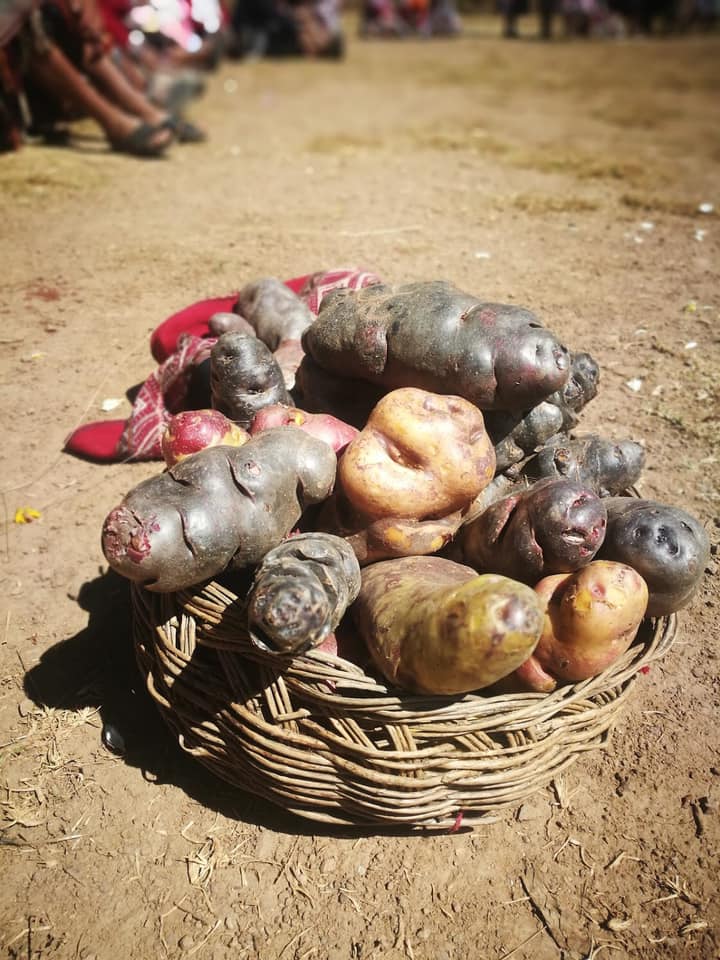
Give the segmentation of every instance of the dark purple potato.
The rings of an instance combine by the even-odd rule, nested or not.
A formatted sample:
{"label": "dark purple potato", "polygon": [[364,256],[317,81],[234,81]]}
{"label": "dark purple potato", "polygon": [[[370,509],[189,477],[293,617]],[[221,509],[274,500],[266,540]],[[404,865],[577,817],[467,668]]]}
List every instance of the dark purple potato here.
{"label": "dark purple potato", "polygon": [[311,413],[329,413],[360,430],[364,427],[372,410],[386,391],[375,385],[362,380],[345,378],[329,373],[321,368],[305,353],[296,371],[294,393],[298,406]]}
{"label": "dark purple potato", "polygon": [[565,386],[570,373],[570,357],[567,350],[531,311],[512,305],[485,303],[443,281],[412,283],[395,287],[379,284],[359,290],[335,290],[325,297],[316,321],[303,334],[304,351],[320,366],[336,376],[366,380],[389,390],[410,385],[436,393],[459,395],[484,410],[527,410]]}
{"label": "dark purple potato", "polygon": [[621,562],[633,567],[647,582],[649,591],[648,615],[654,617],[666,615],[683,607],[691,600],[698,586],[709,558],[709,539],[703,527],[697,519],[682,509],[654,501],[629,497],[613,497],[605,500],[608,517],[607,535],[597,558]]}
{"label": "dark purple potato", "polygon": [[572,354],[570,377],[564,387],[530,410],[519,413],[493,411],[485,415],[486,428],[495,445],[497,472],[502,472],[520,461],[558,434],[571,430],[578,421],[578,413],[596,395],[599,378],[599,366],[588,353]]}
{"label": "dark purple potato", "polygon": [[346,541],[330,534],[312,532],[291,537],[269,552],[257,570],[248,597],[248,627],[251,639],[256,646],[269,652],[296,653],[319,646],[336,628],[349,605],[356,599],[360,588],[360,567],[353,551]]}
{"label": "dark purple potato", "polygon": [[220,336],[210,352],[212,406],[244,428],[248,428],[258,410],[275,403],[292,404],[284,379],[283,372],[268,346],[255,336],[238,332],[229,332]]}
{"label": "dark purple potato", "polygon": [[629,440],[615,442],[596,436],[560,438],[543,448],[523,466],[522,472],[529,480],[537,480],[549,477],[564,477],[587,486],[603,497],[616,495],[628,490],[639,480],[644,464],[645,454],[642,445]]}
{"label": "dark purple potato", "polygon": [[485,424],[494,445],[496,458],[496,471],[500,474],[522,460],[540,445],[563,429],[563,415],[561,409],[547,400],[537,405],[529,411],[522,413],[515,413],[503,411],[490,411],[485,414]]}
{"label": "dark purple potato", "polygon": [[300,340],[302,333],[314,322],[315,317],[305,302],[293,291],[281,281],[273,277],[266,277],[245,285],[239,292],[238,300],[232,310],[248,321],[258,337],[274,352],[284,340]]}
{"label": "dark purple potato", "polygon": [[197,452],[165,472],[138,484],[106,518],[102,529],[102,549],[113,570],[153,591],[169,592],[187,588],[218,575],[231,563],[238,568],[257,564],[292,531],[307,506],[324,500],[333,489],[337,459],[331,445],[291,426],[267,430],[240,447],[216,446]]}
{"label": "dark purple potato", "polygon": [[574,426],[577,418],[572,416],[580,412],[597,394],[600,375],[600,370],[598,364],[590,354],[584,352],[573,354],[570,377],[560,392],[549,399],[563,409],[564,417],[563,429],[567,430]]}
{"label": "dark purple potato", "polygon": [[463,562],[480,572],[497,573],[533,585],[546,575],[575,571],[590,562],[598,550],[605,536],[606,516],[604,502],[594,492],[579,484],[563,479],[547,479],[512,494],[494,503],[474,520],[462,528],[458,537]]}

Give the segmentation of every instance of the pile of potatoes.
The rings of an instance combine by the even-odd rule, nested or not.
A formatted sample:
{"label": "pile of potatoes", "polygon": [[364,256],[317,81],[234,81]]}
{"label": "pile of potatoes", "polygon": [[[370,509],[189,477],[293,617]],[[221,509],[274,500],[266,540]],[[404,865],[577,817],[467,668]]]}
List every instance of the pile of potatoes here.
{"label": "pile of potatoes", "polygon": [[527,308],[481,301],[443,281],[335,291],[325,297],[316,319],[293,293],[271,277],[242,289],[235,312],[214,317],[207,409],[183,412],[171,420],[162,444],[167,470],[135,487],[103,522],[103,553],[114,570],[154,591],[179,591],[236,570],[245,576],[248,632],[255,645],[277,656],[295,655],[347,635],[389,683],[415,693],[459,694],[486,688],[543,691],[598,675],[630,647],[644,618],[668,615],[691,601],[709,557],[709,538],[696,518],[676,507],[627,495],[644,469],[643,446],[575,432],[582,409],[598,393],[599,367],[588,353],[572,353]]}

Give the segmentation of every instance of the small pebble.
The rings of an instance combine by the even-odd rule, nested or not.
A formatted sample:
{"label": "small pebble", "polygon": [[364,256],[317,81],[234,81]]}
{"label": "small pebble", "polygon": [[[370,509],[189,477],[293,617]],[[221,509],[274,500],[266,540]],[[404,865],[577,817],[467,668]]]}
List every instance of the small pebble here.
{"label": "small pebble", "polygon": [[24,698],[18,705],[18,711],[21,717],[24,717],[30,714],[35,708],[35,704],[28,698]]}
{"label": "small pebble", "polygon": [[101,737],[104,746],[112,752],[118,755],[123,755],[126,751],[126,746],[124,738],[117,728],[112,723],[106,723],[103,725]]}
{"label": "small pebble", "polygon": [[634,392],[638,392],[642,387],[643,381],[638,378],[634,378],[626,382],[627,387]]}
{"label": "small pebble", "polygon": [[698,209],[699,212],[705,214],[709,214],[713,213],[714,209],[714,205],[708,202],[704,202],[699,204]]}
{"label": "small pebble", "polygon": [[326,858],[322,863],[320,867],[321,873],[325,874],[334,872],[337,867],[337,860],[333,858]]}
{"label": "small pebble", "polygon": [[178,944],[179,949],[185,952],[189,950],[193,947],[195,942],[193,937],[189,934],[185,934],[179,939]]}

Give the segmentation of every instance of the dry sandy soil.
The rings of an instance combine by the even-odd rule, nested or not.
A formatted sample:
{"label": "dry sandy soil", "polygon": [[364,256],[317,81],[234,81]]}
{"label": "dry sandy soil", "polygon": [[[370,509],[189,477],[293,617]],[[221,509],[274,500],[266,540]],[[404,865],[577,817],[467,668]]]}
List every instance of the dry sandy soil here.
{"label": "dry sandy soil", "polygon": [[[481,297],[530,306],[573,348],[592,351],[603,370],[600,394],[587,410],[582,426],[644,442],[648,461],[641,492],[691,509],[718,543],[719,202],[720,36],[539,45],[532,37],[503,43],[496,20],[482,20],[457,42],[368,44],[352,41],[344,64],[229,63],[209,78],[207,96],[192,110],[211,132],[208,144],[174,149],[165,161],[145,162],[108,154],[92,126],[80,125],[71,150],[32,146],[0,159],[3,460],[2,605],[0,632],[1,943],[8,958],[199,958],[477,960],[616,957],[700,959],[719,957],[720,697],[716,558],[693,602],[681,615],[679,641],[636,689],[607,750],[584,755],[555,785],[471,833],[398,836],[322,829],[229,788],[180,751],[138,683],[131,645],[127,591],[108,577],[98,538],[103,517],[127,489],[159,469],[155,464],[96,466],[62,454],[63,439],[77,423],[127,413],[125,391],[151,372],[148,334],[166,315],[204,296],[224,294],[261,275],[287,277],[337,264],[363,264],[393,281],[446,278]],[[102,747],[100,732],[105,721],[116,723],[128,743],[124,758]],[[36,508],[42,517],[29,525],[12,522],[18,507]],[[106,398],[123,398],[119,413],[100,410]]]}

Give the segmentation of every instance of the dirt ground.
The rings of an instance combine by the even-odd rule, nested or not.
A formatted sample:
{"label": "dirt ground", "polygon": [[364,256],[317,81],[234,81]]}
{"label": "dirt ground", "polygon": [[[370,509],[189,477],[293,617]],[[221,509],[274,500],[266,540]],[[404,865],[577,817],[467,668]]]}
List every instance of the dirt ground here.
{"label": "dirt ground", "polygon": [[[63,438],[80,422],[127,415],[126,391],[152,371],[147,335],[168,314],[202,297],[224,294],[261,275],[288,277],[333,265],[362,264],[392,281],[445,278],[482,297],[530,306],[573,349],[588,349],[602,365],[601,393],[585,412],[582,427],[643,441],[648,455],[641,493],[686,507],[704,522],[716,550],[720,523],[718,470],[720,35],[537,44],[532,21],[519,42],[501,41],[498,20],[482,19],[455,42],[351,43],[345,63],[229,63],[209,77],[207,94],[192,112],[211,132],[208,144],[175,148],[165,160],[145,162],[108,154],[91,124],[79,124],[72,150],[33,146],[0,160],[2,490],[3,494],[0,637],[1,937],[3,957],[81,960],[187,958],[502,960],[720,957],[720,771],[717,559],[713,559],[670,653],[641,681],[607,751],[584,755],[555,784],[471,833],[399,836],[324,829],[227,787],[179,750],[139,684],[131,647],[127,590],[107,577],[98,537],[103,517],[129,488],[160,469],[154,464],[95,466],[62,453]],[[106,720],[123,732],[128,753],[117,757],[100,743]],[[41,512],[32,524],[12,522],[22,506]],[[123,401],[111,414],[101,408],[112,397]]]}

